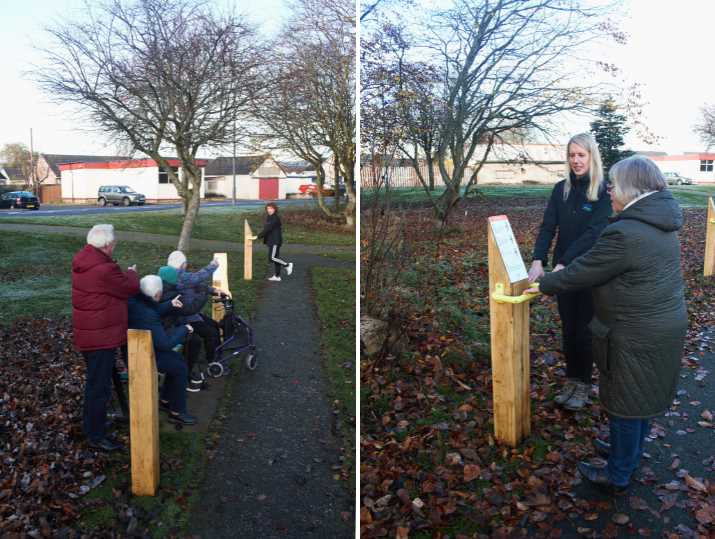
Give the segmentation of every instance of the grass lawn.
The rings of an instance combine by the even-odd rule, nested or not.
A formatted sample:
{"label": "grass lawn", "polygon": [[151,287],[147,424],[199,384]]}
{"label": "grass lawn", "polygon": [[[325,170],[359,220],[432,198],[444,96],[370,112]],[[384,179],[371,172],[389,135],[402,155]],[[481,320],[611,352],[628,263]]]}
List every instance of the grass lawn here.
{"label": "grass lawn", "polygon": [[[548,198],[553,188],[551,185],[523,185],[485,185],[479,187],[479,191],[488,198],[495,199],[512,197],[523,198]],[[715,185],[690,185],[688,186],[669,186],[674,195],[683,207],[706,207],[709,196],[715,196]],[[423,188],[401,188],[390,191],[393,202],[399,204],[420,204],[428,201],[428,197]],[[373,193],[366,189],[361,192],[363,207],[368,207],[372,200]],[[444,189],[437,189],[431,193],[433,197],[438,197]]]}
{"label": "grass lawn", "polygon": [[[59,216],[28,216],[3,218],[3,222],[43,224],[47,225],[80,227],[88,229],[99,222],[113,224],[116,230],[152,233],[179,236],[183,220],[179,209],[161,210],[162,211],[117,213],[103,215]],[[263,211],[250,211],[234,209],[230,207],[202,207],[194,227],[191,238],[243,242],[244,219],[248,219],[254,233],[258,233],[262,228],[265,219]],[[288,244],[349,245],[354,244],[354,231],[325,230],[304,219],[292,223],[291,215],[298,215],[299,210],[281,209],[283,226],[284,242]]]}
{"label": "grass lawn", "polygon": [[332,398],[338,401],[342,420],[340,426],[346,446],[345,453],[352,493],[355,483],[355,464],[354,460],[356,404],[355,389],[355,338],[356,333],[355,312],[355,269],[315,267],[312,270],[312,279],[321,326],[321,346],[325,367],[329,378]]}
{"label": "grass lawn", "polygon": [[[8,323],[19,316],[36,316],[51,317],[71,314],[71,262],[73,255],[85,244],[84,239],[57,235],[41,235],[20,233],[0,234],[0,275],[4,284],[0,289],[0,302],[5,306],[0,313],[0,323]],[[140,275],[156,273],[159,266],[165,265],[169,249],[153,249],[145,244],[137,244],[118,242],[114,255],[121,267],[136,263]],[[243,281],[243,255],[239,253],[228,253],[230,289],[241,312],[254,313],[258,280]],[[195,250],[188,253],[189,262],[201,267],[209,262],[213,256],[212,252]],[[264,257],[253,257],[254,275],[262,275]]]}

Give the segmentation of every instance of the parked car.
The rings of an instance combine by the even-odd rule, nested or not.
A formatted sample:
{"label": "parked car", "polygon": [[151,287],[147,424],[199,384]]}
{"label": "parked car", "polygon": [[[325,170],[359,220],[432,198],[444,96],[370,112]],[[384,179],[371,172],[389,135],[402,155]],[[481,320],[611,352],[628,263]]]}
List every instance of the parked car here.
{"label": "parked car", "polygon": [[[313,196],[317,196],[318,187],[317,184],[311,184],[304,184],[300,185],[298,189],[301,194],[305,194]],[[334,189],[324,186],[322,189],[323,196],[334,196],[335,194]]]}
{"label": "parked car", "polygon": [[692,179],[684,177],[679,174],[675,172],[665,172],[664,175],[667,184],[672,185],[689,185],[693,184]]}
{"label": "parked car", "polygon": [[33,193],[24,191],[5,192],[0,198],[0,208],[23,208],[37,210],[40,208],[40,203],[38,199]]}
{"label": "parked car", "polygon": [[109,186],[101,186],[98,191],[98,205],[105,206],[108,204],[128,206],[133,205],[145,205],[145,195],[138,193],[128,186],[122,185],[111,185]]}

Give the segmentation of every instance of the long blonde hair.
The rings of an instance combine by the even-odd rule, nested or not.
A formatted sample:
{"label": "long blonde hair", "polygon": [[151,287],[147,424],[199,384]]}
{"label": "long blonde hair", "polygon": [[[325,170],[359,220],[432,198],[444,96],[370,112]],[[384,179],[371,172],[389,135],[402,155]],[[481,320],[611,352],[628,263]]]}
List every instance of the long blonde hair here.
{"label": "long blonde hair", "polygon": [[603,168],[599,148],[593,136],[589,133],[580,133],[571,137],[566,147],[566,178],[563,193],[564,202],[568,198],[571,187],[571,168],[569,162],[569,148],[571,144],[575,144],[583,148],[588,151],[590,156],[589,171],[590,183],[587,192],[587,198],[590,202],[598,200],[601,186],[604,180],[603,175]]}

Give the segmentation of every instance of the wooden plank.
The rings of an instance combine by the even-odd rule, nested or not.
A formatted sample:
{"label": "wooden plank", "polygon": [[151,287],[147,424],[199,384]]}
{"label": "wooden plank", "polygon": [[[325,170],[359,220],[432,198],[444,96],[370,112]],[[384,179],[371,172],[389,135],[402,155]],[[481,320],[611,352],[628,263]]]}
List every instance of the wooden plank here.
{"label": "wooden plank", "polygon": [[488,249],[492,369],[493,391],[494,425],[496,439],[514,447],[525,437],[529,435],[531,427],[530,407],[529,328],[529,303],[514,304],[498,303],[490,296],[499,282],[504,286],[504,293],[508,295],[520,295],[527,287],[529,281],[523,280],[512,284],[496,243],[490,225],[488,225]]}
{"label": "wooden plank", "polygon": [[253,250],[252,246],[253,242],[252,237],[253,237],[253,233],[247,220],[244,220],[244,280],[252,280],[252,258]]}
{"label": "wooden plank", "polygon": [[139,496],[154,496],[158,487],[160,470],[159,457],[158,379],[151,333],[147,330],[137,330],[129,329],[128,334],[128,357],[130,421],[130,435],[132,494]]}
{"label": "wooden plank", "polygon": [[[226,253],[214,253],[214,258],[218,259],[219,262],[219,266],[213,275],[213,286],[220,288],[226,291],[230,291],[229,289],[227,255]],[[214,302],[212,305],[212,319],[218,322],[223,318],[224,313],[224,309],[222,304]]]}
{"label": "wooden plank", "polygon": [[709,197],[706,226],[706,235],[704,261],[704,276],[708,277],[713,275],[715,271],[715,225],[712,220],[715,220],[715,204],[712,197]]}

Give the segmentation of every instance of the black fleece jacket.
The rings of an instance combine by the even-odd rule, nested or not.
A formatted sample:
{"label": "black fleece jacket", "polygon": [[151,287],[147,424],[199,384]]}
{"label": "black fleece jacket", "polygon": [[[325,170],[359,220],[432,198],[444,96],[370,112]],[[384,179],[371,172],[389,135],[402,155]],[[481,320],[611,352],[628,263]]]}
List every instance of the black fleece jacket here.
{"label": "black fleece jacket", "polygon": [[567,200],[563,199],[565,180],[558,182],[552,191],[536,241],[533,253],[533,259],[542,261],[545,266],[548,262],[548,255],[554,236],[558,233],[553,259],[553,265],[559,264],[566,265],[579,256],[585,253],[592,247],[603,230],[608,224],[608,219],[611,214],[611,206],[610,197],[603,185],[597,201],[589,201],[586,196],[590,180],[588,176],[577,178],[571,173],[571,187]]}
{"label": "black fleece jacket", "polygon": [[264,244],[272,246],[273,245],[282,245],[282,225],[277,213],[270,215],[268,215],[263,229],[257,236],[258,238],[262,238]]}

